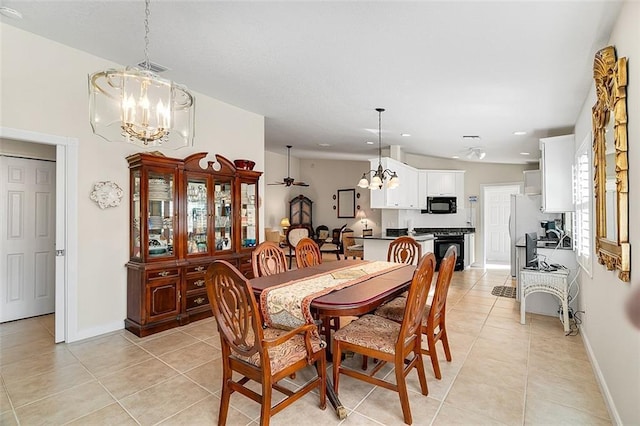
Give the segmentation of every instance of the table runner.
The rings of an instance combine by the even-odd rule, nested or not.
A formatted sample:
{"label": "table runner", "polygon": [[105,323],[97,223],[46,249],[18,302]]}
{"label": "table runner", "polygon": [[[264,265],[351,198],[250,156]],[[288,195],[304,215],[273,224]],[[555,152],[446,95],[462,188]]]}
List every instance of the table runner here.
{"label": "table runner", "polygon": [[314,299],[331,292],[336,291],[404,266],[403,264],[380,261],[366,262],[337,269],[330,272],[323,272],[316,275],[286,282],[263,290],[260,296],[260,304],[265,324],[269,327],[291,329],[307,324],[313,324],[314,320],[310,310],[311,303]]}

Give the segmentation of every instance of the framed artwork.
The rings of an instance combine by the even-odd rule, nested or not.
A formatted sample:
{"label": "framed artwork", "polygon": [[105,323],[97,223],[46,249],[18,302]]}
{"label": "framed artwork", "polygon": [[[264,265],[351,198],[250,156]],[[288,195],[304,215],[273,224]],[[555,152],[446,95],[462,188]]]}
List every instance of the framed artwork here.
{"label": "framed artwork", "polygon": [[337,214],[337,218],[355,218],[355,189],[340,189],[336,192],[338,193],[337,198],[338,203]]}

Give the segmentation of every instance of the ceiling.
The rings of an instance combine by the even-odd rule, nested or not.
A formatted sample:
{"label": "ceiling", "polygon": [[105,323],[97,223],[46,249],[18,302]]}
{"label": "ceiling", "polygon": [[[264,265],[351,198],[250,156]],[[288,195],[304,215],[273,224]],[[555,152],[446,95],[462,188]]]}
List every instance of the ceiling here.
{"label": "ceiling", "polygon": [[[525,163],[539,159],[538,138],[570,133],[592,83],[591,71],[594,53],[606,45],[621,4],[617,1],[415,1],[333,1],[202,1],[154,0],[151,4],[149,56],[151,61],[171,69],[162,75],[216,99],[265,116],[266,150],[286,154],[286,145],[293,145],[292,155],[303,158],[369,158],[377,156],[377,107],[387,108],[382,115],[382,146],[399,145],[403,152],[449,158],[458,154],[463,161],[468,148],[479,147],[487,152],[482,162]],[[22,20],[0,17],[6,23],[124,65],[135,65],[144,59],[144,2],[104,0],[28,1],[1,0],[0,5],[20,11]],[[512,134],[517,131],[528,132],[523,137]],[[469,140],[462,136],[480,136]]]}

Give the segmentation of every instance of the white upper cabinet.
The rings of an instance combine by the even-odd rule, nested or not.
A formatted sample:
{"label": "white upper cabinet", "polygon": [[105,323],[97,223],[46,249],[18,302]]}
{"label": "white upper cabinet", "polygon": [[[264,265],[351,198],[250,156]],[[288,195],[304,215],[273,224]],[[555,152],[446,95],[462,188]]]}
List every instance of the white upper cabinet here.
{"label": "white upper cabinet", "polygon": [[427,171],[427,196],[457,196],[456,179],[456,172],[448,171]]}
{"label": "white upper cabinet", "polygon": [[534,195],[541,194],[541,170],[523,170],[524,178],[524,194]]}
{"label": "white upper cabinet", "polygon": [[418,170],[418,209],[427,209],[427,176],[428,172],[425,170]]}
{"label": "white upper cabinet", "polygon": [[[399,180],[399,186],[393,189],[389,189],[385,186],[381,189],[375,190],[371,190],[370,204],[371,208],[411,209],[418,209],[418,170],[412,167],[391,158],[385,157],[381,159],[383,169],[389,169],[397,173]],[[378,159],[374,159],[370,161],[372,171],[378,168]],[[386,178],[385,184],[389,181]]]}
{"label": "white upper cabinet", "polygon": [[574,211],[572,192],[572,168],[574,153],[574,135],[563,136],[540,139],[540,147],[541,153],[540,166],[542,182],[541,188],[542,200],[541,211],[549,213],[560,213]]}

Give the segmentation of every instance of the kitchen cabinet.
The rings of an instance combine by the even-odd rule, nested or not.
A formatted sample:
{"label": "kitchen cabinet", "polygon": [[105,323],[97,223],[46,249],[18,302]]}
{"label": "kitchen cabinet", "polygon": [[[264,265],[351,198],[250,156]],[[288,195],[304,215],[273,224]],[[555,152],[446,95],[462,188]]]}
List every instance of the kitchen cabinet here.
{"label": "kitchen cabinet", "polygon": [[427,196],[457,196],[456,179],[456,172],[448,171],[427,171]]}
{"label": "kitchen cabinet", "polygon": [[127,316],[124,328],[141,337],[212,315],[207,295],[204,277],[207,267],[213,260],[224,259],[238,268],[242,273],[251,278],[251,254],[257,243],[258,219],[257,215],[258,183],[261,172],[236,168],[233,163],[218,154],[215,162],[209,162],[206,170],[199,166],[208,153],[196,153],[183,160],[152,153],[138,153],[128,157],[130,173],[130,259],[127,265]]}
{"label": "kitchen cabinet", "polygon": [[541,157],[540,161],[542,202],[541,211],[549,213],[560,213],[569,212],[574,210],[572,193],[572,169],[574,154],[574,135],[563,136],[540,139],[540,143]]}
{"label": "kitchen cabinet", "polygon": [[424,170],[418,170],[418,208],[422,210],[427,209],[427,176],[428,172]]}
{"label": "kitchen cabinet", "polygon": [[[381,161],[383,169],[389,169],[396,172],[400,182],[398,187],[393,189],[389,189],[384,185],[382,189],[372,190],[371,193],[370,204],[371,208],[410,209],[418,209],[418,170],[412,167],[390,158],[384,157]],[[370,160],[372,170],[376,170],[378,166],[378,159]]]}

